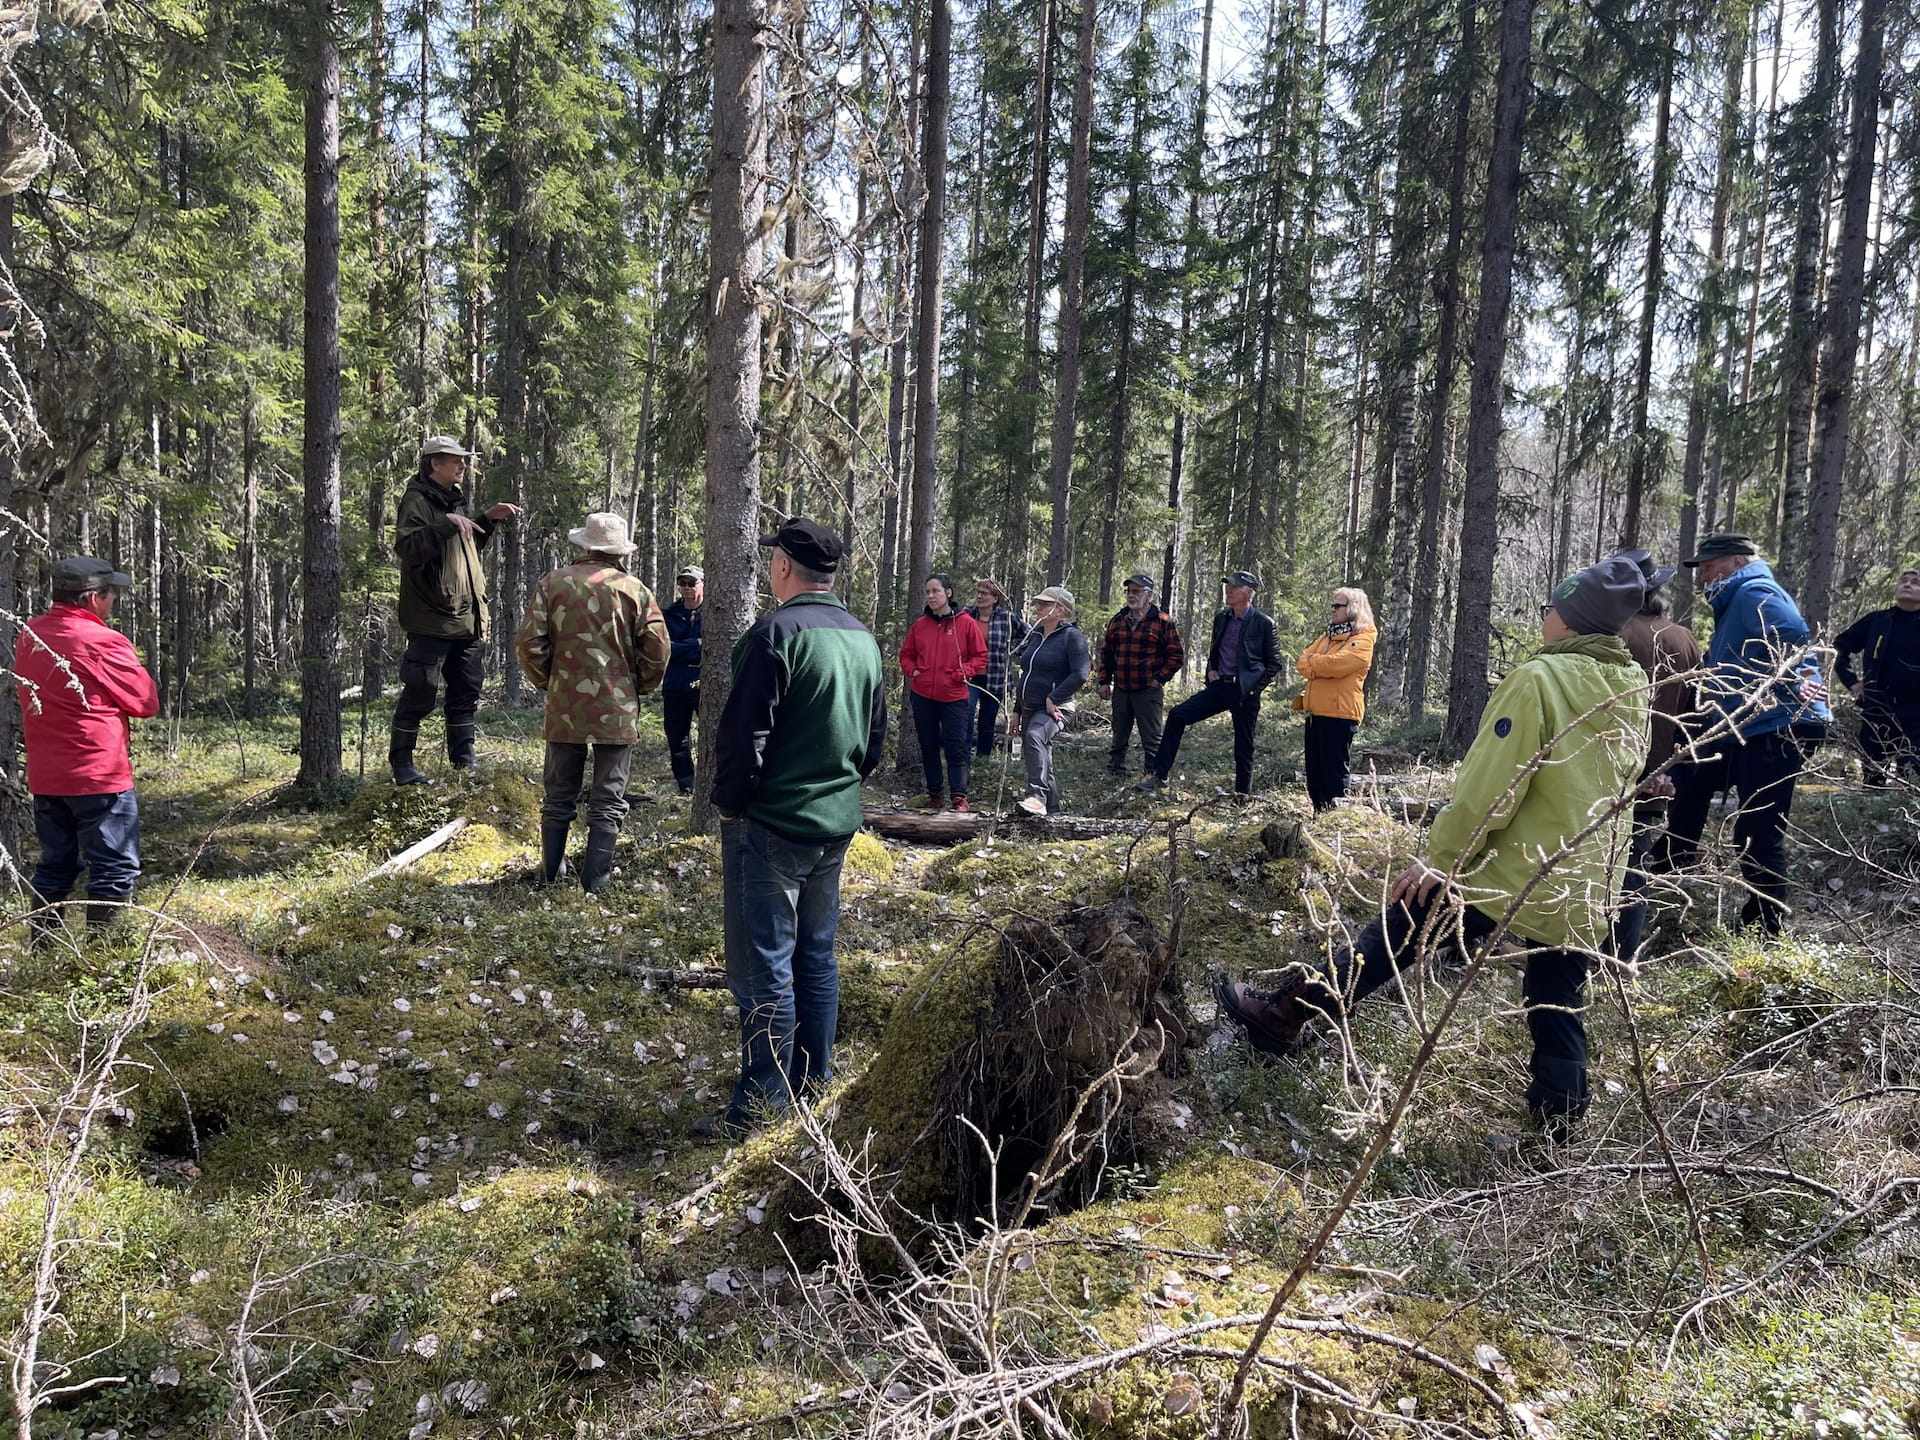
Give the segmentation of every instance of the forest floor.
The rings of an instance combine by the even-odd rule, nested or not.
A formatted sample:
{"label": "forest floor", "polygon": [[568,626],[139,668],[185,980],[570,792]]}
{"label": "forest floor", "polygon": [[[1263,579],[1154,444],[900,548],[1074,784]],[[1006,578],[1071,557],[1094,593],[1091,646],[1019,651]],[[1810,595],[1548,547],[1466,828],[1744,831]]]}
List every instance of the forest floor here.
{"label": "forest floor", "polygon": [[[562,1437],[987,1434],[1186,1437],[1206,1434],[1254,1324],[1336,1205],[1462,972],[1438,969],[1362,1010],[1347,1036],[1275,1065],[1213,1021],[1212,975],[1275,972],[1362,921],[1420,832],[1359,803],[1315,820],[1293,778],[1299,732],[1286,712],[1264,718],[1257,801],[1209,800],[1227,764],[1224,721],[1193,734],[1175,795],[1144,797],[1106,773],[1103,735],[1063,741],[1060,766],[1071,812],[1157,821],[1145,834],[1059,843],[1009,831],[946,852],[858,839],[845,880],[839,1081],[814,1114],[728,1147],[690,1139],[689,1123],[722,1105],[736,1065],[737,1021],[725,989],[679,987],[636,971],[711,972],[721,961],[718,854],[668,780],[656,712],[634,763],[633,810],[607,895],[536,886],[538,714],[484,711],[481,775],[400,791],[385,781],[377,710],[364,787],[332,810],[290,797],[295,719],[145,727],[138,757],[150,913],[125,935],[28,952],[23,924],[0,927],[0,1334],[38,1339],[39,1437]],[[1724,833],[1712,869],[1677,889],[1637,970],[1593,978],[1594,1108],[1572,1140],[1551,1144],[1524,1119],[1526,1039],[1516,969],[1501,961],[1473,974],[1390,1139],[1261,1352],[1246,1394],[1254,1435],[1920,1436],[1920,851],[1920,796],[1866,792],[1831,750],[1795,805],[1796,913],[1786,941],[1731,934]],[[1058,917],[1074,905],[1125,902],[1166,933],[1172,842],[1186,899],[1177,969],[1194,1030],[1080,1209],[1042,1208],[1021,1226],[933,1224],[859,1163],[868,1139],[833,1126],[879,1053],[963,1044],[965,1013],[944,1046],[924,1004],[1013,913]],[[385,859],[456,817],[471,822],[452,843],[395,876],[365,878]],[[857,1113],[912,1115],[923,1097],[895,1080],[868,1083]],[[975,801],[1005,811],[1020,789],[991,764]],[[868,803],[913,803],[920,784],[884,770]]]}

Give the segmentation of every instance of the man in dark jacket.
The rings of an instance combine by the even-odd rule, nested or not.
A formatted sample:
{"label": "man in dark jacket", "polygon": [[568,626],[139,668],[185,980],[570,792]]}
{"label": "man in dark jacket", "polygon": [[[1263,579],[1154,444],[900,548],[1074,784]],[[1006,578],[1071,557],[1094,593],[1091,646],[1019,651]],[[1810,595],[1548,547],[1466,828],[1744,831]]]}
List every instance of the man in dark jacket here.
{"label": "man in dark jacket", "polygon": [[447,749],[450,763],[457,769],[475,769],[475,723],[482,683],[483,643],[488,617],[480,555],[498,523],[521,515],[520,506],[499,501],[476,518],[465,513],[467,499],[463,483],[472,454],[450,436],[429,437],[419,451],[419,471],[402,496],[396,511],[395,545],[400,571],[398,618],[409,639],[401,661],[402,690],[391,723],[389,759],[396,785],[427,783],[412,761],[421,722],[432,713],[444,675]]}
{"label": "man in dark jacket", "polygon": [[662,688],[665,734],[673,774],[680,793],[691,793],[695,782],[695,766],[690,740],[699,705],[699,678],[702,659],[702,608],[704,600],[704,572],[700,566],[686,565],[677,574],[678,599],[663,612],[672,651]]}
{"label": "man in dark jacket", "polygon": [[1700,688],[1700,716],[1693,730],[1696,760],[1673,770],[1675,790],[1667,830],[1650,849],[1648,869],[1653,874],[1695,865],[1713,795],[1731,785],[1740,795],[1733,831],[1748,896],[1740,920],[1770,935],[1780,933],[1787,913],[1787,829],[1796,782],[1805,760],[1803,745],[1831,721],[1818,659],[1810,650],[1811,632],[1798,608],[1746,535],[1726,533],[1709,536],[1686,564],[1694,568],[1715,620]]}
{"label": "man in dark jacket", "polygon": [[759,543],[770,548],[769,585],[779,607],[747,630],[731,652],[732,686],[714,738],[713,803],[722,816],[723,928],[728,981],[740,1010],[742,1063],[727,1111],[696,1123],[695,1135],[739,1137],[761,1115],[829,1082],[838,1008],[838,973],[835,952],[841,870],[850,841],[863,822],[861,784],[881,759],[887,721],[880,652],[872,635],[831,592],[844,547],[837,533],[805,519],[792,519]]}
{"label": "man in dark jacket", "polygon": [[132,899],[141,868],[138,846],[138,808],[130,755],[131,720],[157,714],[158,692],[129,640],[109,624],[119,591],[133,582],[106,560],[72,556],[52,566],[52,608],[21,627],[12,663],[21,713],[27,780],[42,854],[31,883],[43,906],[28,917],[34,943],[46,941],[61,926],[57,905],[68,897],[83,866],[86,870],[89,928],[113,926]]}
{"label": "man in dark jacket", "polygon": [[1148,774],[1138,788],[1149,792],[1163,788],[1172,773],[1185,727],[1224,712],[1233,715],[1236,794],[1251,794],[1254,740],[1261,693],[1282,671],[1273,620],[1252,605],[1259,580],[1244,569],[1223,577],[1228,605],[1213,618],[1206,687],[1174,708]]}
{"label": "man in dark jacket", "polygon": [[[1903,767],[1911,778],[1920,778],[1920,568],[1908,568],[1899,577],[1893,606],[1863,616],[1835,639],[1837,677],[1861,705],[1860,746],[1866,758],[1866,774],[1869,785],[1888,785],[1895,771]],[[1855,671],[1854,655],[1862,656],[1862,670]]]}
{"label": "man in dark jacket", "polygon": [[1098,680],[1100,697],[1112,701],[1112,739],[1108,773],[1124,774],[1131,733],[1137,722],[1146,770],[1152,771],[1163,732],[1163,687],[1185,666],[1185,651],[1175,622],[1154,603],[1154,580],[1143,572],[1132,575],[1125,582],[1126,605],[1106,626],[1099,657]]}

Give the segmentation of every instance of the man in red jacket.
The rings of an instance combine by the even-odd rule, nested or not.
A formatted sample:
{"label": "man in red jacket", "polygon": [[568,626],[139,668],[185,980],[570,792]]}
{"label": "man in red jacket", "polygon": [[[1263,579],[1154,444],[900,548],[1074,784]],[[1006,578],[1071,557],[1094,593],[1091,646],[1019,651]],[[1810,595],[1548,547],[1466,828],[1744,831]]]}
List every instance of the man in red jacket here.
{"label": "man in red jacket", "polygon": [[31,883],[46,907],[36,914],[35,941],[46,939],[60,923],[56,906],[68,897],[83,865],[86,869],[89,928],[109,927],[132,900],[139,873],[138,810],[130,756],[131,718],[152,717],[158,710],[157,688],[128,639],[109,625],[119,590],[132,580],[101,558],[77,557],[57,561],[52,570],[53,607],[21,629],[13,661],[26,745],[27,777],[42,854]]}

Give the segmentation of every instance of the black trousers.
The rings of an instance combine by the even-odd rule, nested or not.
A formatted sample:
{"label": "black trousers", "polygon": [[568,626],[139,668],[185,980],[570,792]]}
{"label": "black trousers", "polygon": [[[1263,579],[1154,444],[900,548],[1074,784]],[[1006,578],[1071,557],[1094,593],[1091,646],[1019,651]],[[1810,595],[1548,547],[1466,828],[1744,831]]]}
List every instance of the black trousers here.
{"label": "black trousers", "polygon": [[1307,714],[1304,731],[1306,784],[1314,811],[1323,811],[1332,807],[1336,799],[1346,793],[1350,772],[1350,749],[1359,722],[1353,720]]}
{"label": "black trousers", "polygon": [[[938,701],[912,692],[911,709],[921,750],[924,777],[929,796],[965,795],[968,790],[970,757],[973,749],[968,732],[968,703],[966,699]],[[946,772],[943,785],[942,764],[944,754]]]}
{"label": "black trousers", "polygon": [[447,742],[450,758],[471,751],[477,710],[483,686],[483,649],[480,638],[452,639],[410,634],[400,664],[402,687],[392,720],[391,747],[411,753],[422,721],[433,711],[444,677]]}
{"label": "black trousers", "polygon": [[1255,731],[1260,705],[1259,693],[1241,696],[1238,679],[1228,677],[1208,683],[1204,689],[1176,705],[1167,717],[1165,729],[1153,763],[1154,769],[1163,780],[1172,773],[1185,728],[1223,713],[1231,713],[1233,718],[1235,785],[1236,793],[1251,794]]}
{"label": "black trousers", "polygon": [[[1522,988],[1526,1017],[1533,1044],[1526,1100],[1529,1108],[1548,1116],[1579,1117],[1588,1106],[1588,1044],[1583,1020],[1588,959],[1582,951],[1536,948],[1527,958]],[[1365,927],[1351,950],[1343,950],[1317,983],[1310,984],[1299,999],[1335,1018],[1421,958],[1418,936],[1446,891],[1437,886],[1427,901],[1392,906]],[[1458,922],[1468,948],[1476,949],[1496,928],[1495,918],[1469,904]],[[1443,914],[1436,920],[1430,942],[1452,944],[1454,917]]]}
{"label": "black trousers", "polygon": [[1877,779],[1876,771],[1889,775],[1903,767],[1910,776],[1920,778],[1920,696],[1889,697],[1869,691],[1862,703],[1859,743],[1868,764],[1868,779],[1870,783]]}
{"label": "black trousers", "polygon": [[1751,892],[1741,913],[1741,924],[1756,925],[1769,934],[1779,933],[1787,913],[1787,851],[1785,838],[1795,785],[1805,759],[1799,741],[1783,730],[1742,742],[1737,735],[1724,738],[1698,762],[1675,767],[1671,773],[1675,787],[1664,844],[1656,844],[1648,859],[1653,872],[1691,868],[1697,862],[1701,838],[1713,796],[1731,785],[1738,791],[1739,808],[1733,825],[1742,878]]}
{"label": "black trousers", "polygon": [[691,735],[699,707],[699,690],[697,685],[687,689],[664,689],[662,693],[664,708],[664,730],[673,776],[683,788],[694,782],[695,766],[691,742]]}

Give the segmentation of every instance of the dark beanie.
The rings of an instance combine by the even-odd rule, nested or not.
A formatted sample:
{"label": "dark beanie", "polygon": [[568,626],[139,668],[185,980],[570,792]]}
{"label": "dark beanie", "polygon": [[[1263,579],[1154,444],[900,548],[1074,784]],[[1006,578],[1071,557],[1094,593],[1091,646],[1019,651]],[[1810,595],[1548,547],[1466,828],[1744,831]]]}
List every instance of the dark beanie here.
{"label": "dark beanie", "polygon": [[1630,555],[1614,555],[1564,580],[1553,592],[1552,604],[1562,620],[1577,634],[1618,634],[1643,605],[1647,587],[1645,573]]}

